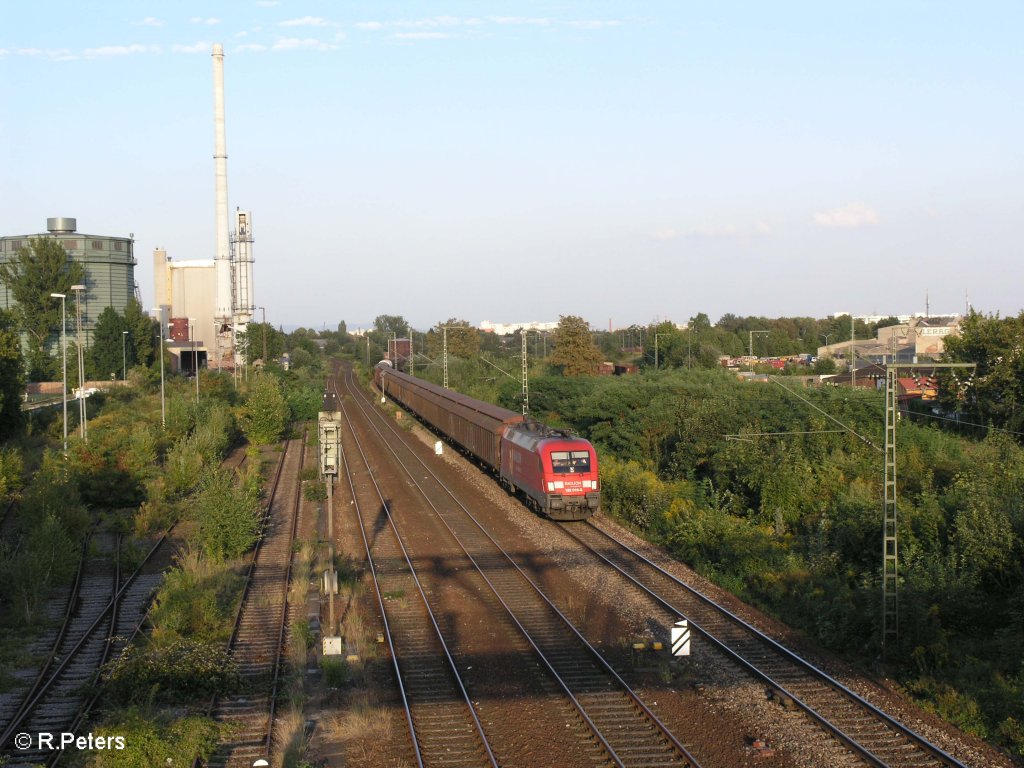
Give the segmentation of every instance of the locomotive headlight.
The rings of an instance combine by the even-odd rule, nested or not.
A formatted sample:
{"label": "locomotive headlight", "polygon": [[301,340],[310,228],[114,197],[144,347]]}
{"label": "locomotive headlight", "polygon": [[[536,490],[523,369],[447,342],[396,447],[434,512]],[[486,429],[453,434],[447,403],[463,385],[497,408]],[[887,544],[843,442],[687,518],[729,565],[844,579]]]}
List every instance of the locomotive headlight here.
{"label": "locomotive headlight", "polygon": [[547,484],[547,490],[551,493],[554,489],[555,485],[553,482],[549,481]]}
{"label": "locomotive headlight", "polygon": [[555,481],[553,484],[555,489],[560,489],[564,488],[564,482],[562,481]]}

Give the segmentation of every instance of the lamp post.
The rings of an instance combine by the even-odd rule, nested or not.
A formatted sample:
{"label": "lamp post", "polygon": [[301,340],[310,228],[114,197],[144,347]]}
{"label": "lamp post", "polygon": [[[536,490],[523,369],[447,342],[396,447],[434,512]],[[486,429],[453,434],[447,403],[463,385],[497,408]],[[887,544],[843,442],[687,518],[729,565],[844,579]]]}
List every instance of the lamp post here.
{"label": "lamp post", "polygon": [[78,374],[79,388],[78,398],[79,402],[80,434],[83,440],[87,442],[87,413],[85,400],[84,373],[84,356],[82,342],[81,297],[81,292],[85,290],[85,284],[76,284],[69,288],[76,293],[76,326]]}
{"label": "lamp post", "polygon": [[66,458],[67,455],[68,429],[67,426],[67,354],[66,331],[66,294],[58,293],[51,293],[50,296],[61,300],[61,313],[62,323],[61,328],[62,350],[62,394],[63,416],[63,451]]}
{"label": "lamp post", "polygon": [[122,333],[122,346],[123,368],[123,381],[126,381],[126,338],[129,332],[125,329]]}
{"label": "lamp post", "polygon": [[265,307],[256,307],[262,311],[262,332],[263,360],[264,369],[267,364],[267,341],[266,330]]}
{"label": "lamp post", "polygon": [[164,333],[163,317],[160,309],[153,310],[161,314],[158,321],[158,336],[160,343],[159,355],[160,361],[161,391],[161,428],[165,430],[166,424],[165,391],[164,360],[164,354],[165,350],[164,345],[165,340]]}
{"label": "lamp post", "polygon": [[191,341],[193,356],[193,363],[196,382],[196,402],[199,403],[199,369],[198,354],[196,345],[196,341],[194,333],[194,326],[191,318],[189,318],[189,334]]}

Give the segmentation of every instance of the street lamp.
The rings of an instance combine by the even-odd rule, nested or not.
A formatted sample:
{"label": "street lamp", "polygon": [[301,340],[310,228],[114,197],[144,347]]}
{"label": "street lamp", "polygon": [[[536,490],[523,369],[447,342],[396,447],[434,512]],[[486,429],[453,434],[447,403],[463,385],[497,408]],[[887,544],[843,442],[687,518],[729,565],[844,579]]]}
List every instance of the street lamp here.
{"label": "street lamp", "polygon": [[[161,388],[161,427],[165,430],[166,422],[165,393],[164,360],[164,354],[165,350],[164,345],[164,333],[163,318],[161,313],[158,323],[158,337],[160,341],[160,348],[159,352],[160,362]],[[159,308],[153,311],[161,312]]]}
{"label": "street lamp", "polygon": [[267,341],[266,330],[265,307],[256,307],[262,311],[262,326],[263,364],[264,368],[267,366]]}
{"label": "street lamp", "polygon": [[63,415],[63,450],[66,458],[67,452],[68,433],[67,424],[67,355],[66,332],[66,294],[60,293],[51,293],[50,296],[61,300],[61,310],[62,324],[61,328],[62,350],[62,393]]}
{"label": "street lamp", "polygon": [[84,374],[84,356],[82,338],[81,303],[81,292],[85,290],[86,286],[82,284],[71,285],[70,290],[74,291],[76,295],[77,354],[79,390],[78,394],[80,423],[80,435],[87,443],[87,412],[85,399]]}
{"label": "street lamp", "polygon": [[196,345],[196,341],[194,333],[194,326],[191,318],[189,318],[189,334],[191,341],[193,356],[193,363],[196,382],[196,402],[199,403],[199,369],[198,354]]}
{"label": "street lamp", "polygon": [[122,346],[123,368],[123,381],[126,381],[126,338],[129,332],[130,331],[124,330],[122,333]]}

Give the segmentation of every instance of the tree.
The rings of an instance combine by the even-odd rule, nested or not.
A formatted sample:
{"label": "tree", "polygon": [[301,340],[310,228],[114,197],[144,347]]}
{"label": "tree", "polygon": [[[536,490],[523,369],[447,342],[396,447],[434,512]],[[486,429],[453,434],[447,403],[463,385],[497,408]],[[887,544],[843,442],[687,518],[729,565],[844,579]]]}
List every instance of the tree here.
{"label": "tree", "polygon": [[155,339],[159,331],[159,323],[144,313],[142,307],[133,297],[127,304],[123,315],[124,329],[129,331],[127,343],[127,362],[129,368],[135,365],[141,365],[148,366],[157,361],[155,353]]}
{"label": "tree", "polygon": [[600,352],[594,344],[587,322],[578,316],[560,316],[559,324],[553,333],[553,342],[555,349],[550,358],[552,365],[560,369],[563,375],[573,376],[587,374],[594,374],[601,361]]}
{"label": "tree", "polygon": [[69,304],[73,299],[70,287],[84,281],[84,267],[70,259],[59,241],[48,238],[31,238],[28,247],[22,247],[6,264],[0,264],[0,281],[4,282],[17,304],[13,310],[18,327],[27,335],[29,374],[31,380],[49,376],[52,368],[47,352],[47,341],[54,330],[59,330],[61,319],[61,307],[59,301],[51,297],[50,293],[64,293]]}
{"label": "tree", "polygon": [[951,361],[975,363],[977,367],[972,378],[967,372],[955,372],[949,375],[943,388],[943,402],[950,407],[976,414],[981,423],[989,422],[1014,431],[1024,431],[1024,311],[1014,318],[1001,318],[997,315],[988,317],[974,311],[961,323],[959,337],[947,336],[945,342],[946,357]]}
{"label": "tree", "polygon": [[20,406],[20,399],[24,384],[23,360],[19,338],[12,313],[0,309],[0,436],[5,437],[15,434],[23,423],[23,416]]}
{"label": "tree", "polygon": [[243,428],[250,442],[257,444],[269,444],[278,441],[286,428],[289,413],[289,408],[276,376],[264,374],[257,377],[244,406],[242,417]]}
{"label": "tree", "polygon": [[385,315],[378,315],[374,321],[374,330],[379,334],[389,338],[393,332],[397,337],[402,337],[408,332],[409,324],[401,315]]}
{"label": "tree", "polygon": [[97,319],[93,332],[93,343],[89,352],[95,373],[99,378],[121,378],[123,359],[122,354],[123,344],[126,356],[127,350],[127,341],[122,332],[126,329],[123,317],[112,308],[108,306],[101,313]]}
{"label": "tree", "polygon": [[249,323],[245,332],[238,334],[238,346],[242,351],[248,364],[263,358],[264,344],[266,344],[267,360],[263,360],[265,364],[271,360],[277,360],[284,353],[285,337],[283,332],[273,328],[270,323]]}
{"label": "tree", "polygon": [[480,340],[479,333],[468,321],[453,318],[440,322],[429,331],[426,336],[426,345],[428,354],[433,357],[442,356],[445,337],[445,328],[447,328],[447,347],[449,355],[463,359],[472,359],[478,355],[480,348]]}

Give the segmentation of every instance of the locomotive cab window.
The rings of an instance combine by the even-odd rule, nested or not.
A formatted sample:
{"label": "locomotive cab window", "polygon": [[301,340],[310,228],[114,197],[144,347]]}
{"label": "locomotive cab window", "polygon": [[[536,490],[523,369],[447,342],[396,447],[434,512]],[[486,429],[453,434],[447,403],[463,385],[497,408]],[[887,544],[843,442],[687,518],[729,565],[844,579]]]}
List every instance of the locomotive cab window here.
{"label": "locomotive cab window", "polygon": [[590,453],[587,451],[552,451],[551,456],[552,468],[554,473],[559,474],[582,472],[590,472]]}

